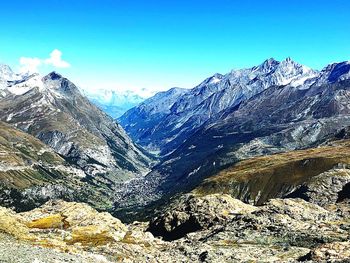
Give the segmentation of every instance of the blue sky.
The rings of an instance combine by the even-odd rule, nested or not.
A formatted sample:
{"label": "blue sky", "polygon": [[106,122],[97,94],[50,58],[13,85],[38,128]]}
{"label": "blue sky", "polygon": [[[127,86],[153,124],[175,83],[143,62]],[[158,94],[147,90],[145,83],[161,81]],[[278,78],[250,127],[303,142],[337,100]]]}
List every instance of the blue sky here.
{"label": "blue sky", "polygon": [[174,86],[191,88],[207,77],[217,72],[226,73],[232,69],[252,66],[260,63],[265,59],[271,57],[281,60],[289,56],[301,63],[319,69],[329,63],[337,61],[350,60],[350,1],[343,0],[321,1],[248,1],[221,0],[211,1],[157,1],[55,0],[31,0],[21,1],[2,1],[0,9],[0,61],[9,64],[15,69],[19,68],[20,57],[39,58],[44,61],[49,58],[51,52],[56,49],[62,52],[62,59],[69,63],[71,67],[55,67],[54,63],[45,63],[39,68],[43,74],[54,69],[75,81],[78,85],[92,89],[103,88],[111,89],[156,90],[167,89]]}

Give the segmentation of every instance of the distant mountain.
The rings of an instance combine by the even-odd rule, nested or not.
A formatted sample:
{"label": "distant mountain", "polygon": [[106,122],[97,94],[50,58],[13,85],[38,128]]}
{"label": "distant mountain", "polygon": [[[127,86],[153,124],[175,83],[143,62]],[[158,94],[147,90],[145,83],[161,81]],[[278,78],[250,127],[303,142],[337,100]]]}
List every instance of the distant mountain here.
{"label": "distant mountain", "polygon": [[[202,182],[204,178],[215,174],[225,168],[243,160],[258,156],[318,146],[350,127],[350,68],[348,62],[333,64],[318,72],[305,68],[290,60],[279,62],[268,60],[261,65],[248,70],[238,71],[235,85],[228,86],[230,91],[239,92],[240,96],[229,96],[229,102],[219,112],[220,104],[205,104],[213,106],[206,109],[214,109],[218,112],[208,117],[206,121],[201,125],[169,154],[163,157],[161,163],[156,166],[145,178],[131,182],[126,186],[129,190],[121,190],[116,208],[122,207],[127,203],[129,207],[149,204],[164,197],[168,198],[179,192],[186,192]],[[244,85],[238,79],[247,79],[246,75],[256,71],[261,72],[270,72],[254,78]],[[197,96],[190,96],[198,87],[178,99],[183,101],[182,105],[187,105],[188,101],[195,100]],[[220,94],[224,89],[208,97],[212,102]],[[300,75],[286,74],[296,70],[304,73]],[[210,85],[202,84],[202,89],[217,88]],[[200,107],[196,107],[192,115],[196,115]],[[255,93],[253,89],[260,89],[255,95],[246,95]],[[178,111],[179,117],[186,111]],[[283,74],[278,72],[283,69]]]}
{"label": "distant mountain", "polygon": [[[268,88],[275,85],[279,86],[284,85],[299,86],[311,79],[315,78],[319,73],[288,58],[280,62],[270,58],[260,65],[255,67],[239,70],[234,70],[225,75],[216,74],[205,80],[199,85],[192,89],[181,94],[176,98],[171,97],[170,109],[167,109],[157,115],[147,111],[147,104],[151,101],[154,108],[157,104],[156,99],[146,101],[141,105],[127,112],[119,119],[121,123],[130,136],[140,144],[148,149],[160,151],[161,155],[165,155],[170,153],[178,147],[187,139],[202,125],[217,114],[230,107],[238,106],[241,102],[246,100]],[[148,119],[146,125],[141,119]],[[139,112],[143,112],[141,117]]]}
{"label": "distant mountain", "polygon": [[128,110],[136,106],[146,99],[136,94],[131,91],[121,91],[101,89],[98,89],[93,91],[87,90],[82,90],[83,94],[87,96],[91,102],[92,102],[109,115],[115,119],[121,116]]}
{"label": "distant mountain", "polygon": [[151,161],[150,156],[132,142],[120,125],[104,113],[83,96],[75,85],[67,79],[53,72],[42,78],[36,74],[22,77],[18,80],[7,79],[7,74],[0,77],[4,80],[1,88],[0,107],[0,120],[34,136],[50,147],[72,165],[82,170],[87,175],[83,180],[95,185],[108,188],[105,193],[106,197],[113,194],[113,188],[123,181],[148,172]]}
{"label": "distant mountain", "polygon": [[[151,135],[154,131],[158,129],[158,125],[171,113],[171,109],[176,101],[182,96],[186,94],[190,90],[178,88],[172,88],[170,90],[158,93],[154,96],[146,100],[142,103],[136,107],[126,112],[119,120],[121,124],[126,130],[132,138],[142,144],[147,146],[148,150],[157,152],[159,150],[158,141],[154,140],[154,136]],[[170,130],[161,130],[164,132],[164,136],[168,136]]]}

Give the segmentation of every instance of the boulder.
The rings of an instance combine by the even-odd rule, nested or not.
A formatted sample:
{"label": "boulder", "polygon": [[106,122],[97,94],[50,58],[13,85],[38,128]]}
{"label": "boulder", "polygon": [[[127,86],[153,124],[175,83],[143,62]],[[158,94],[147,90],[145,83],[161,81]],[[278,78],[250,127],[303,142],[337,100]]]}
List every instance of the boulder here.
{"label": "boulder", "polygon": [[182,197],[168,208],[167,211],[160,216],[152,220],[148,230],[156,236],[161,236],[166,240],[174,240],[183,237],[188,233],[209,228],[215,225],[221,224],[237,214],[243,214],[250,213],[256,210],[256,207],[246,204],[239,200],[235,199],[228,195],[215,194],[203,196],[198,196],[189,194]]}
{"label": "boulder", "polygon": [[50,201],[40,207],[28,212],[20,213],[20,214],[26,221],[26,225],[31,228],[44,229],[66,229],[65,238],[70,243],[80,243],[85,244],[87,243],[102,244],[113,241],[120,241],[124,236],[128,229],[120,220],[105,212],[100,213],[88,205],[83,203],[67,202],[60,200],[55,201]]}

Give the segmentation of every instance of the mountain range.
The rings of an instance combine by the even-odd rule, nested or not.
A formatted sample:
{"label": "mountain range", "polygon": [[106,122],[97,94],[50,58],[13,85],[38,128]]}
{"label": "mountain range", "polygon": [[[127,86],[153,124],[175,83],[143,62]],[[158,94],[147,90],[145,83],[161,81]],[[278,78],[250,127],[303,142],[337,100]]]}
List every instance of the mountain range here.
{"label": "mountain range", "polygon": [[[178,97],[171,93],[162,99],[169,100],[169,110],[160,120],[153,112],[152,107],[158,108],[158,104],[163,104],[154,98],[145,102],[138,107],[130,110],[119,119],[122,125],[134,140],[147,149],[152,148],[157,145],[157,149],[161,155],[165,155],[173,151],[199,127],[207,121],[227,109],[235,106],[268,88],[275,85],[278,86],[283,85],[300,86],[317,77],[318,72],[293,61],[289,57],[285,60],[280,62],[270,58],[260,65],[252,68],[237,70],[233,70],[226,75],[216,74],[208,78],[194,88],[185,92]],[[153,119],[157,119],[157,125],[154,127],[149,127],[141,122],[146,118],[150,123]],[[144,105],[146,104],[149,109],[148,112]]]}
{"label": "mountain range", "polygon": [[[103,91],[91,97],[66,78],[55,72],[42,76],[38,74],[16,74],[6,65],[0,65],[0,253],[5,262],[26,260],[30,262],[59,260],[63,262],[244,262],[347,262],[349,257],[350,199],[350,62],[331,63],[319,72],[287,58],[282,61],[270,59],[255,67],[231,71],[225,75],[215,74],[192,89],[172,88],[143,101],[116,120],[106,113],[102,104],[118,100],[118,94]],[[138,99],[131,96],[131,105]]]}
{"label": "mountain range", "polygon": [[[190,191],[201,185],[206,178],[214,178],[219,173],[244,161],[256,157],[328,145],[338,138],[346,137],[350,125],[349,92],[350,63],[346,62],[330,64],[320,71],[314,70],[288,58],[282,61],[269,59],[257,66],[245,69],[233,70],[225,75],[214,74],[192,89],[173,88],[157,94],[124,113],[118,120],[120,124],[91,102],[72,82],[55,72],[43,77],[37,74],[15,74],[7,65],[0,66],[0,121],[7,124],[17,134],[23,134],[39,141],[57,155],[54,159],[60,159],[59,167],[64,166],[70,175],[61,174],[59,178],[77,178],[71,174],[80,174],[78,187],[73,187],[70,179],[61,187],[77,193],[83,190],[91,193],[90,204],[100,209],[108,210],[119,216],[126,216],[126,220],[137,213],[142,217],[147,209],[154,209],[175,195]],[[247,202],[260,203],[259,199],[251,193],[253,184],[247,179],[246,184],[239,185],[245,192],[233,197],[240,197]],[[287,186],[267,196],[272,198],[290,194],[300,185],[281,182]],[[31,178],[29,184],[23,189],[7,182],[6,186],[20,192],[19,196],[33,187]],[[51,197],[35,194],[32,203],[38,204]],[[115,94],[102,91],[101,98],[106,97],[105,101],[112,101]],[[66,200],[86,200],[86,196],[67,195]],[[23,160],[12,166],[23,167]],[[5,202],[15,205],[16,201],[9,199]],[[37,158],[28,162],[38,165]],[[56,166],[49,162],[42,167]],[[47,174],[39,172],[40,176],[46,178]],[[6,168],[7,177],[11,170]],[[58,183],[53,179],[52,186]],[[48,185],[40,184],[43,188],[39,192]],[[328,166],[319,170],[328,170]]]}
{"label": "mountain range", "polygon": [[[322,145],[350,126],[349,89],[350,66],[349,62],[334,63],[319,71],[313,70],[288,58],[280,62],[273,59],[268,59],[258,66],[241,70],[234,70],[225,75],[216,74],[192,89],[175,96],[169,91],[169,95],[158,100],[150,99],[124,114],[119,120],[132,139],[147,149],[158,152],[161,161],[142,179],[129,182],[124,190],[120,191],[120,198],[115,207],[134,206],[143,206],[160,199],[170,197],[177,193],[191,190],[205,178],[213,176],[223,169],[231,166],[241,161],[252,157],[289,151]],[[169,101],[164,111],[154,114],[152,110],[165,101]]]}

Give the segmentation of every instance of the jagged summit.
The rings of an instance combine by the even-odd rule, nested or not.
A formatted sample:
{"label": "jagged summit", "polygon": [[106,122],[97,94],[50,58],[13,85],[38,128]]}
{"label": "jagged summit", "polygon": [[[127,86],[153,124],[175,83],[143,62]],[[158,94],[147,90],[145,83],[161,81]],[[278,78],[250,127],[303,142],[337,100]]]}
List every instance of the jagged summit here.
{"label": "jagged summit", "polygon": [[50,80],[48,79],[53,80],[57,80],[62,78],[64,77],[60,74],[54,71],[50,73],[43,77],[43,81]]}
{"label": "jagged summit", "polygon": [[260,65],[256,67],[252,67],[254,68],[266,71],[269,70],[273,69],[274,68],[281,63],[273,58],[268,58],[270,59],[267,59]]}
{"label": "jagged summit", "polygon": [[326,68],[323,73],[327,73],[328,71],[328,81],[333,83],[339,79],[344,79],[349,77],[350,68],[350,64],[349,61],[343,61],[345,62],[335,63]]}
{"label": "jagged summit", "polygon": [[52,72],[42,78],[42,82],[45,90],[49,92],[51,91],[52,92],[59,96],[64,96],[68,98],[68,99],[72,99],[76,96],[81,96],[81,94],[77,86],[74,85],[71,81],[64,77],[60,74],[56,72]]}
{"label": "jagged summit", "polygon": [[225,76],[219,73],[215,73],[214,75],[206,79],[200,84],[197,86],[200,87],[204,85],[214,84],[220,82],[224,77]]}

